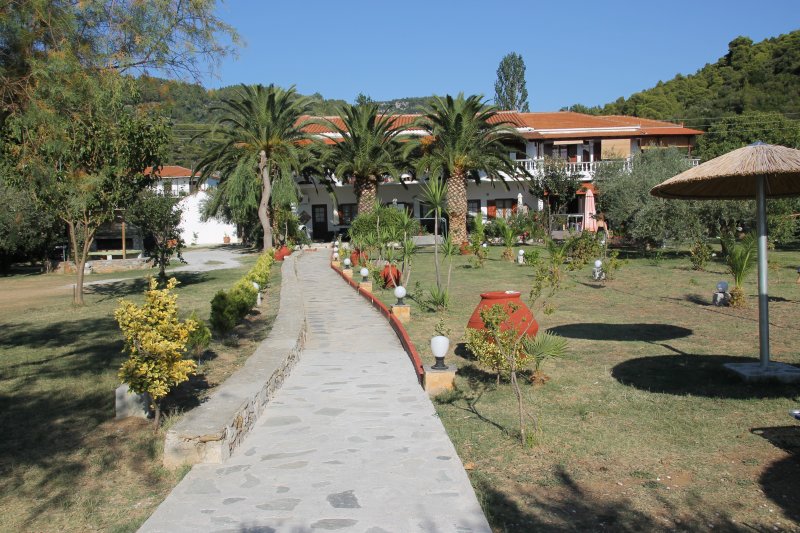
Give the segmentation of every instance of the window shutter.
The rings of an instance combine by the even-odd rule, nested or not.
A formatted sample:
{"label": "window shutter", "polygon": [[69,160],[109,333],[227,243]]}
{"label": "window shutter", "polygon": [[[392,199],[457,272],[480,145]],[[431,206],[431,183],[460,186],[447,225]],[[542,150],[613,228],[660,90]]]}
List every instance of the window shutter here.
{"label": "window shutter", "polygon": [[487,200],[487,215],[489,219],[495,219],[497,215],[497,210],[496,201],[494,200]]}

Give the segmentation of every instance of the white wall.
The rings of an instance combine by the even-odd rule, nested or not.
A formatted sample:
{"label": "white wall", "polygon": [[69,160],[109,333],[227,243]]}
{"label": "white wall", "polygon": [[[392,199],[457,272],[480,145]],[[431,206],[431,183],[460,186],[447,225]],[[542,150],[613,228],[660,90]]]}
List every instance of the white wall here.
{"label": "white wall", "polygon": [[[186,245],[195,244],[199,245],[222,244],[225,234],[231,237],[231,242],[239,242],[235,225],[225,223],[212,219],[202,223],[200,218],[201,206],[208,196],[204,190],[181,199],[178,205],[182,210],[181,235]],[[197,233],[197,239],[194,238],[194,233]]]}

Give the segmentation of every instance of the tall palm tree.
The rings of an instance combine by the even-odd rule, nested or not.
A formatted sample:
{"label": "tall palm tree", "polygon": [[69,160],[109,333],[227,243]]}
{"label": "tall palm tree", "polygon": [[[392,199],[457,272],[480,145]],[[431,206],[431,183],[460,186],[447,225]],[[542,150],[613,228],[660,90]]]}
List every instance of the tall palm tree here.
{"label": "tall palm tree", "polygon": [[219,172],[222,180],[230,180],[241,184],[227,191],[229,196],[237,190],[245,191],[253,187],[242,186],[254,180],[259,181],[260,193],[257,211],[263,230],[263,250],[271,249],[273,245],[270,202],[273,180],[282,175],[289,175],[300,170],[302,146],[308,142],[310,136],[303,130],[309,121],[302,119],[309,106],[308,100],[298,95],[294,87],[283,89],[272,84],[267,87],[260,85],[249,86],[242,84],[233,97],[224,99],[212,108],[212,112],[218,112],[219,116],[214,125],[201,135],[210,138],[212,147],[197,166],[203,180]]}
{"label": "tall palm tree", "polygon": [[394,116],[390,114],[380,114],[378,104],[366,102],[359,105],[348,105],[340,109],[338,114],[343,124],[343,128],[329,119],[323,122],[342,138],[328,150],[326,162],[340,179],[348,177],[353,179],[359,214],[372,211],[376,205],[378,182],[380,177],[387,174],[398,175],[403,162],[401,146],[397,138],[400,130],[394,127]]}
{"label": "tall palm tree", "polygon": [[420,174],[441,175],[445,178],[447,186],[447,210],[449,217],[449,230],[455,243],[467,242],[466,218],[467,214],[467,179],[479,180],[483,171],[491,179],[502,179],[501,172],[510,177],[516,177],[517,170],[509,155],[514,149],[510,143],[519,140],[519,136],[499,114],[497,107],[486,105],[478,94],[465,97],[461,92],[456,98],[448,95],[444,99],[436,97],[431,100],[418,125],[428,133],[429,137],[420,139],[414,145],[419,155],[417,169]]}

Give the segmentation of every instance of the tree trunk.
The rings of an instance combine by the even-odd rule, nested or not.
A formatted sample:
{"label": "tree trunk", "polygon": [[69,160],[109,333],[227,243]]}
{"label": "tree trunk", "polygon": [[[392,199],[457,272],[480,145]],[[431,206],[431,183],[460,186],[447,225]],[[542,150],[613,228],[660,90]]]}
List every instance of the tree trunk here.
{"label": "tree trunk", "polygon": [[467,242],[467,228],[466,224],[467,210],[467,179],[465,173],[456,173],[447,177],[447,210],[449,217],[449,230],[455,243],[460,244]]}
{"label": "tree trunk", "polygon": [[372,212],[375,207],[377,196],[377,178],[374,176],[361,177],[355,176],[354,191],[357,197],[358,209],[357,213],[359,214]]}
{"label": "tree trunk", "polygon": [[89,250],[93,241],[94,231],[89,229],[88,225],[84,221],[83,228],[83,244],[79,250],[77,238],[77,230],[75,221],[64,220],[68,224],[69,234],[73,252],[73,257],[76,268],[76,284],[73,296],[73,305],[84,306],[83,290],[84,280],[84,270]]}
{"label": "tree trunk", "polygon": [[258,210],[258,216],[263,229],[263,251],[267,251],[273,247],[273,233],[269,210],[269,204],[271,193],[271,185],[270,166],[266,158],[266,153],[262,150],[260,153],[259,170],[262,180],[262,195]]}
{"label": "tree trunk", "polygon": [[161,416],[161,409],[159,401],[153,401],[154,411],[154,430],[157,432],[160,426]]}
{"label": "tree trunk", "polygon": [[525,430],[524,421],[524,412],[522,404],[522,400],[521,391],[517,379],[516,372],[513,368],[511,371],[511,383],[515,393],[517,399],[518,407],[518,411],[520,427],[520,432],[521,444],[524,446],[526,442]]}

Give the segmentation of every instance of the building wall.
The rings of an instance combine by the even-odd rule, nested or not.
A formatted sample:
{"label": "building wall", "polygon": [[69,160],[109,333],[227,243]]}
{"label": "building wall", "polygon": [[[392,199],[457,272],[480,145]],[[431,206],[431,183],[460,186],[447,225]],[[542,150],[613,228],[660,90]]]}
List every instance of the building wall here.
{"label": "building wall", "polygon": [[204,191],[199,191],[181,199],[178,205],[182,209],[181,236],[187,246],[194,244],[201,245],[222,244],[225,236],[231,237],[231,242],[238,242],[238,238],[235,225],[225,223],[212,219],[205,222],[201,221],[201,205],[208,197],[208,193]]}
{"label": "building wall", "polygon": [[[538,199],[529,193],[525,184],[516,182],[508,183],[508,189],[501,182],[482,182],[478,184],[468,182],[468,199],[481,201],[481,211],[486,219],[490,200],[507,199],[517,202],[518,194],[522,194],[523,203],[531,210],[535,211],[540,209],[540,203]],[[394,203],[411,205],[413,209],[412,213],[415,218],[425,218],[424,207],[420,207],[421,197],[421,186],[415,183],[404,186],[398,183],[386,183],[379,186],[378,193],[383,204],[390,204]],[[334,208],[334,203],[325,189],[315,190],[313,186],[300,184],[303,195],[297,211],[302,220],[304,213],[311,217],[313,205],[326,204],[328,214],[328,231],[336,233],[347,226],[339,226],[339,217]],[[337,204],[356,203],[356,198],[351,186],[343,186],[336,189]],[[310,220],[306,223],[311,231],[313,221]]]}

